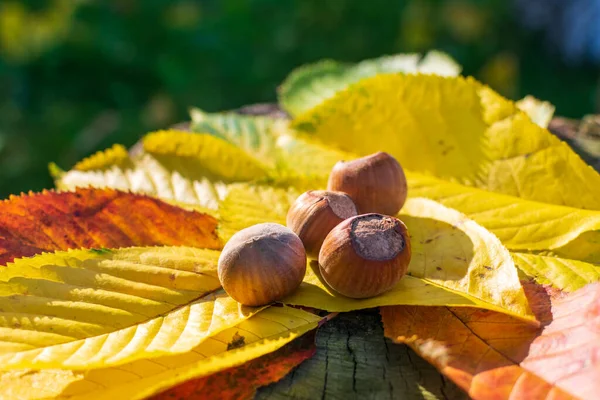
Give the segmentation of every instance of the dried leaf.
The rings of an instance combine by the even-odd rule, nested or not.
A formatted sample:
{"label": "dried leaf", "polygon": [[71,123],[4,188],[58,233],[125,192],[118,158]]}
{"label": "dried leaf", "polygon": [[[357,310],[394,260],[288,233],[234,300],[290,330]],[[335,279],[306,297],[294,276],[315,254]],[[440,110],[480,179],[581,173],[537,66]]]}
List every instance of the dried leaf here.
{"label": "dried leaf", "polygon": [[539,320],[546,320],[547,325],[538,331],[534,328],[506,315],[490,311],[461,308],[434,307],[426,309],[415,307],[391,307],[381,308],[386,336],[400,343],[406,343],[466,390],[474,399],[543,398],[595,398],[600,388],[600,383],[596,378],[600,372],[600,363],[597,359],[600,341],[596,322],[600,308],[600,284],[595,283],[565,297],[551,296],[539,291],[530,294],[530,304],[535,307]]}
{"label": "dried leaf", "polygon": [[150,197],[120,192],[110,189],[103,190],[93,189],[79,189],[73,192],[59,193],[48,191],[38,194],[12,196],[0,204],[0,265],[4,265],[15,258],[34,255],[44,251],[65,250],[71,248],[106,248],[151,245],[186,245],[207,248],[220,248],[222,245],[216,234],[217,221],[211,216],[181,209]]}

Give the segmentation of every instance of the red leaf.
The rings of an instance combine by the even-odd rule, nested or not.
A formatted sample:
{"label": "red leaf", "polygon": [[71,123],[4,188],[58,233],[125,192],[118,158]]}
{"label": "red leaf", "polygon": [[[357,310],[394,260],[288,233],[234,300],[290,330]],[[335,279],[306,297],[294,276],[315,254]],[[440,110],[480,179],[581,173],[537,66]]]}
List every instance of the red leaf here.
{"label": "red leaf", "polygon": [[184,245],[208,248],[220,248],[221,244],[216,232],[217,220],[211,216],[182,209],[151,197],[122,192],[110,189],[87,189],[59,193],[48,190],[38,194],[14,196],[0,203],[0,265],[4,265],[15,258],[34,255],[46,251],[65,250],[71,248],[111,248],[152,245]]}
{"label": "red leaf", "polygon": [[152,397],[151,400],[168,400],[179,399],[183,400],[208,399],[232,400],[251,399],[258,388],[278,381],[284,377],[294,368],[307,359],[313,356],[316,352],[315,339],[315,330],[297,339],[274,352],[248,362],[240,366],[221,371],[212,375],[188,381],[180,385]]}
{"label": "red leaf", "polygon": [[503,314],[479,309],[450,307],[382,307],[381,311],[385,329],[385,335],[397,342],[406,343],[469,393],[475,399],[589,398],[594,400],[600,392],[600,283],[595,283],[567,296],[560,293],[541,290],[541,286],[530,284],[525,286],[530,304],[545,327],[537,328]]}

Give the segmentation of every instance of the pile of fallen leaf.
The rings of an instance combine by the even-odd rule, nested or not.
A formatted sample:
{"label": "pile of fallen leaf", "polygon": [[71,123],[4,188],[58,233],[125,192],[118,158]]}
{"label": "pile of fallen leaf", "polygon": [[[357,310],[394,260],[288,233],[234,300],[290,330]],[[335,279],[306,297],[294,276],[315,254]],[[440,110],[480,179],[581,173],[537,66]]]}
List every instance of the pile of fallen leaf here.
{"label": "pile of fallen leaf", "polygon": [[[461,68],[444,54],[432,52],[422,59],[416,55],[389,56],[350,65],[327,61],[295,70],[279,88],[280,106],[287,112],[258,116],[227,112],[211,114],[194,108],[188,128],[149,133],[129,151],[118,145],[83,160],[67,172],[51,165],[57,190],[14,196],[0,204],[0,372],[0,398],[12,399],[139,399],[149,397],[248,398],[258,387],[280,379],[295,366],[314,354],[314,332],[339,312],[380,307],[386,337],[409,346],[476,399],[595,398],[600,391],[600,287],[596,282],[600,277],[600,175],[545,129],[553,112],[552,106],[530,99],[514,104],[475,80],[458,76]],[[284,223],[287,210],[298,194],[308,189],[324,188],[333,163],[383,150],[396,157],[408,173],[409,199],[399,215],[411,233],[413,255],[407,276],[392,290],[372,299],[352,300],[331,292],[322,282],[313,262],[299,290],[279,304],[258,308],[241,307],[220,289],[216,271],[220,248],[238,230],[260,222]]]}

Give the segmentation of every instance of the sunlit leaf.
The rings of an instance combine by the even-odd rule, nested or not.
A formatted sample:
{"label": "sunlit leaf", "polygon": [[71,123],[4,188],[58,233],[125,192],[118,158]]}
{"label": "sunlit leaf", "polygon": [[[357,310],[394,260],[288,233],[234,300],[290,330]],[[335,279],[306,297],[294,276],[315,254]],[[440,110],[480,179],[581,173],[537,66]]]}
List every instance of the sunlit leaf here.
{"label": "sunlit leaf", "polygon": [[544,284],[551,285],[563,291],[571,292],[581,288],[586,285],[600,280],[600,266],[590,263],[570,259],[532,254],[522,253],[512,253],[513,260],[519,269],[539,283]]}
{"label": "sunlit leaf", "polygon": [[277,350],[307,332],[316,328],[321,318],[307,312],[287,307],[270,307],[237,325],[208,338],[202,343],[191,351],[183,354],[136,361],[118,366],[91,370],[62,371],[58,370],[26,371],[22,370],[10,371],[0,374],[3,394],[9,398],[28,399],[57,399],[88,400],[113,398],[133,400],[142,399],[191,379],[200,377],[241,365],[246,362]]}
{"label": "sunlit leaf", "polygon": [[195,132],[202,133],[208,133],[231,143],[270,166],[274,167],[277,161],[277,155],[275,151],[275,145],[278,130],[284,129],[287,125],[287,121],[280,119],[276,119],[260,116],[253,116],[241,115],[233,112],[217,113],[208,113],[196,108],[190,109],[191,122],[190,129]]}
{"label": "sunlit leaf", "polygon": [[177,131],[160,131],[146,135],[142,142],[144,151],[130,156],[125,162],[121,159],[110,165],[112,149],[96,154],[91,161],[82,161],[84,165],[94,165],[96,169],[76,169],[66,172],[55,171],[54,175],[57,188],[68,190],[78,187],[92,186],[99,188],[108,187],[151,195],[162,199],[214,209],[227,192],[227,184],[231,182],[267,179],[268,170],[254,158],[248,155],[235,146],[208,134],[193,134]]}
{"label": "sunlit leaf", "polygon": [[[101,188],[108,187],[151,195],[177,204],[197,206],[201,210],[215,210],[228,191],[230,183],[244,181],[256,181],[297,187],[304,190],[325,187],[329,171],[339,159],[353,159],[354,155],[326,147],[321,144],[296,137],[284,125],[271,129],[266,117],[243,116],[231,114],[203,114],[210,121],[217,120],[221,124],[235,130],[223,131],[223,135],[229,134],[226,142],[211,134],[188,133],[176,131],[163,131],[149,134],[142,140],[143,150],[125,159],[114,157],[115,147],[99,153],[77,164],[86,168],[75,168],[66,172],[51,164],[51,168],[57,187],[64,190],[90,186]],[[266,156],[251,146],[247,145],[250,141],[261,149],[265,146],[269,149],[272,165],[268,165]],[[253,126],[254,129],[241,129],[245,126]],[[246,147],[247,155],[242,149]]]}
{"label": "sunlit leaf", "polygon": [[[413,252],[409,273],[393,290],[375,298],[363,300],[355,300],[340,296],[327,287],[318,274],[318,270],[312,263],[307,270],[307,275],[299,290],[283,301],[288,304],[294,304],[335,311],[347,311],[384,305],[399,304],[439,305],[444,304],[479,306],[499,310],[525,318],[532,319],[514,264],[508,252],[496,238],[483,228],[459,213],[427,199],[411,199],[406,204],[399,217],[406,223],[410,233]],[[242,185],[230,191],[220,210],[222,221],[220,232],[225,239],[237,231],[254,224],[268,221],[284,224],[287,211],[295,195],[288,190]]]}
{"label": "sunlit leaf", "polygon": [[81,189],[76,191],[60,193],[48,191],[37,194],[14,196],[0,203],[0,266],[17,257],[30,256],[44,251],[65,250],[71,248],[102,248],[153,245],[185,245],[208,248],[220,248],[222,245],[216,234],[217,221],[213,217],[172,206],[153,198],[121,192],[115,190]]}
{"label": "sunlit leaf", "polygon": [[293,71],[279,87],[279,99],[281,104],[289,113],[296,115],[308,110],[333,96],[337,92],[362,79],[379,74],[396,72],[436,74],[446,76],[457,76],[462,68],[449,56],[441,52],[431,51],[422,58],[417,54],[400,54],[362,61],[356,64],[349,64],[326,60],[300,67]]}
{"label": "sunlit leaf", "polygon": [[409,182],[409,192],[411,196],[420,196],[433,199],[447,206],[460,211],[484,226],[496,235],[507,248],[518,250],[539,250],[559,248],[578,238],[582,234],[600,229],[600,211],[579,209],[573,207],[554,205],[520,198],[482,190],[420,174],[409,174],[406,175]]}
{"label": "sunlit leaf", "polygon": [[530,118],[534,122],[543,128],[547,128],[554,114],[555,108],[552,104],[546,101],[539,100],[532,96],[528,95],[515,103],[518,108],[526,113]]}
{"label": "sunlit leaf", "polygon": [[266,168],[257,160],[236,146],[210,135],[202,134],[191,134],[179,131],[159,131],[145,136],[142,140],[144,151],[152,155],[164,166],[170,170],[177,171],[188,179],[197,180],[205,178],[211,181],[223,181],[228,183],[238,181],[248,181],[265,178],[268,173]]}
{"label": "sunlit leaf", "polygon": [[363,80],[296,118],[292,125],[304,134],[345,151],[364,155],[383,150],[395,156],[403,166],[415,172],[427,173],[446,180],[454,180],[483,189],[541,202],[587,209],[600,209],[600,175],[584,162],[563,142],[535,123],[512,103],[470,78],[446,78],[437,76],[393,75],[389,74]]}
{"label": "sunlit leaf", "polygon": [[101,169],[111,166],[115,166],[126,167],[130,165],[129,155],[126,148],[120,144],[116,144],[104,151],[100,151],[91,156],[84,159],[77,163],[73,168],[74,170],[85,171]]}
{"label": "sunlit leaf", "polygon": [[208,295],[221,287],[216,272],[219,251],[180,247],[148,247],[111,250],[73,250],[69,252],[48,253],[29,258],[18,259],[0,271],[0,329],[2,336],[0,343],[0,364],[2,369],[29,368],[91,368],[121,364],[143,358],[186,352],[197,346],[209,336],[235,325],[259,309],[241,308],[238,303],[225,295]]}
{"label": "sunlit leaf", "polygon": [[552,301],[551,314],[547,315],[547,326],[539,331],[509,316],[489,311],[461,308],[433,307],[425,310],[417,307],[391,307],[381,308],[386,336],[398,342],[407,344],[467,391],[473,399],[552,398],[594,398],[600,389],[597,377],[600,370],[600,363],[595,355],[600,351],[598,331],[595,325],[600,307],[600,284],[592,284],[564,298],[552,298],[542,292],[530,297],[530,303],[541,311],[548,311],[546,304]]}

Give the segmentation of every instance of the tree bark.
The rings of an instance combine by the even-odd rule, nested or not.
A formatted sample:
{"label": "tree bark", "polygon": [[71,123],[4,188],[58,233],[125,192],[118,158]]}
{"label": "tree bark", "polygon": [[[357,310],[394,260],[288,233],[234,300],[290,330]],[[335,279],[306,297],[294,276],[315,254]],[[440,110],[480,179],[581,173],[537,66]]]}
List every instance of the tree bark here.
{"label": "tree bark", "polygon": [[384,337],[382,324],[378,309],[357,312],[343,313],[321,327],[316,336],[317,351],[314,357],[306,361],[280,381],[258,390],[256,398],[277,400],[290,399],[312,400],[317,399],[340,399],[344,400],[359,399],[439,399],[460,400],[469,398],[464,392],[406,346],[393,343]]}

